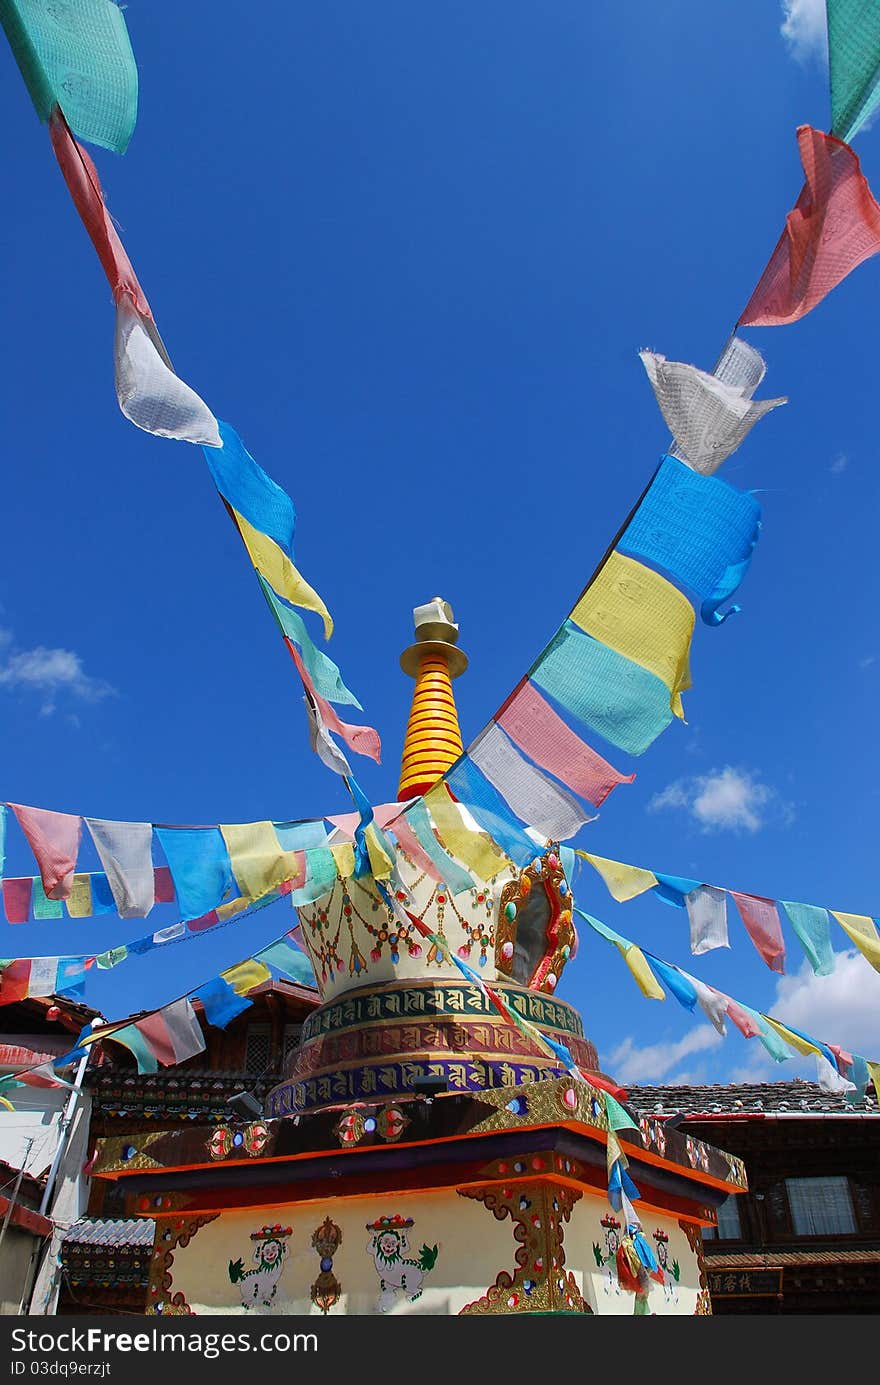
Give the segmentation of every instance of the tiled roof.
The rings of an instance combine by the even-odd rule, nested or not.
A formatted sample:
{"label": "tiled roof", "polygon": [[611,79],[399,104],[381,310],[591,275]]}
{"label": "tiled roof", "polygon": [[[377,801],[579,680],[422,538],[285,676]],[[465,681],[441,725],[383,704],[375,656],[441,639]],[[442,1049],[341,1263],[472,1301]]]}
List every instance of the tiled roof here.
{"label": "tiled roof", "polygon": [[116,1248],[138,1246],[152,1247],[154,1238],[155,1224],[154,1220],[137,1218],[121,1220],[113,1220],[85,1218],[71,1226],[64,1238],[64,1244],[76,1243],[77,1244]]}
{"label": "tiled roof", "polygon": [[880,1116],[877,1100],[873,1094],[849,1105],[843,1097],[824,1093],[817,1083],[795,1079],[787,1082],[765,1083],[735,1083],[703,1086],[669,1085],[627,1085],[628,1099],[627,1104],[640,1114],[669,1116],[682,1113],[692,1116],[704,1115],[815,1114],[854,1114]]}
{"label": "tiled roof", "polygon": [[781,1267],[829,1264],[880,1264],[880,1249],[813,1249],[803,1246],[796,1249],[776,1250],[769,1252],[729,1252],[715,1253],[704,1243],[703,1249],[706,1254],[706,1268],[716,1271],[731,1269],[768,1269]]}

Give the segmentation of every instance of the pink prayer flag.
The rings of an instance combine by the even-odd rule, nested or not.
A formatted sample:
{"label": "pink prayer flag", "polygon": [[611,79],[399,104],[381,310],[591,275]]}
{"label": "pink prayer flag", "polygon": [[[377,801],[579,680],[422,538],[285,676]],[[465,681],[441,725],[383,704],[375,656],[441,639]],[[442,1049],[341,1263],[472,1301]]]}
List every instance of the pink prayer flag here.
{"label": "pink prayer flag", "polygon": [[838,1045],[827,1043],[826,1045],[834,1055],[837,1062],[838,1070],[842,1073],[844,1068],[850,1068],[853,1064],[853,1055]]}
{"label": "pink prayer flag", "polygon": [[858,156],[844,142],[806,125],[798,126],[797,137],[806,181],[794,209],[787,216],[785,229],[740,320],[741,325],[761,326],[780,325],[799,320],[863,261],[880,251],[880,210],[861,172]]}
{"label": "pink prayer flag", "polygon": [[308,694],[314,701],[326,726],[337,735],[355,752],[373,759],[377,764],[381,763],[381,742],[377,732],[373,727],[352,725],[344,722],[340,719],[330,703],[318,694],[297,648],[291,641],[287,641],[289,649]]}
{"label": "pink prayer flag", "polygon": [[633,782],[635,774],[624,775],[615,769],[568,727],[531,682],[526,681],[514,694],[495,719],[511,738],[535,763],[552,774],[597,808],[618,784]]}
{"label": "pink prayer flag", "polygon": [[2,880],[2,889],[5,915],[9,924],[28,923],[32,891],[32,880],[29,876],[23,878],[7,878]]}
{"label": "pink prayer flag", "polygon": [[130,297],[138,313],[152,321],[152,312],[106,207],[99,177],[90,156],[74,138],[60,109],[56,107],[51,114],[49,123],[52,146],[71,196],[88,233],[113,291],[114,302],[125,293]]}
{"label": "pink prayer flag", "polygon": [[750,1014],[733,1000],[727,997],[727,1015],[746,1038],[759,1037],[761,1031],[760,1027]]}
{"label": "pink prayer flag", "polygon": [[[403,803],[376,805],[373,809],[374,819],[378,826],[384,830],[401,814],[407,805]],[[354,833],[361,820],[359,812],[348,813],[329,816],[324,819],[345,834],[350,840],[354,840]]]}
{"label": "pink prayer flag", "polygon": [[159,1063],[166,1066],[181,1062],[205,1049],[205,1040],[189,999],[181,999],[142,1020],[136,1022],[134,1027],[144,1036],[153,1054]]}
{"label": "pink prayer flag", "polygon": [[31,847],[39,868],[44,890],[49,900],[69,899],[81,837],[82,823],[81,817],[9,803]]}
{"label": "pink prayer flag", "polygon": [[756,948],[769,968],[779,974],[784,974],[785,944],[775,901],[766,898],[737,893],[731,889],[730,893],[736,904],[743,922]]}
{"label": "pink prayer flag", "polygon": [[423,849],[418,839],[407,821],[405,814],[401,812],[400,816],[390,823],[389,830],[395,835],[400,846],[407,854],[416,866],[422,870],[432,879],[439,883],[443,882],[442,874],[438,868]]}
{"label": "pink prayer flag", "polygon": [[0,971],[0,1005],[11,1003],[27,998],[29,994],[29,987],[31,968],[31,959],[20,959],[12,962]]}
{"label": "pink prayer flag", "polygon": [[170,868],[166,866],[154,867],[154,889],[155,903],[173,903],[175,899],[175,892]]}

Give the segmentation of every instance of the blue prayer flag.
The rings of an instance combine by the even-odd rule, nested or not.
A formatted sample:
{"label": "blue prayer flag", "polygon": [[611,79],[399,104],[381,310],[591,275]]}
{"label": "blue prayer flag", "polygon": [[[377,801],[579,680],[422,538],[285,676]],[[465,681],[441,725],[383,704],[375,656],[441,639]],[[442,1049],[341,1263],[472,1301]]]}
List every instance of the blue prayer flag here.
{"label": "blue prayer flag", "polygon": [[156,832],[169,865],[181,914],[184,919],[198,919],[217,907],[231,891],[233,879],[232,868],[225,841],[219,827],[195,828],[156,827]]}
{"label": "blue prayer flag", "polygon": [[510,859],[520,866],[526,866],[539,852],[538,846],[524,831],[504,799],[466,754],[446,776],[446,784],[457,800],[469,809],[480,825]]}
{"label": "blue prayer flag", "polygon": [[225,422],[218,420],[218,427],[223,444],[222,448],[203,447],[203,451],[218,491],[253,527],[276,542],[293,561],[293,541],[296,516],[292,500],[263,470],[248,453],[236,431]]}

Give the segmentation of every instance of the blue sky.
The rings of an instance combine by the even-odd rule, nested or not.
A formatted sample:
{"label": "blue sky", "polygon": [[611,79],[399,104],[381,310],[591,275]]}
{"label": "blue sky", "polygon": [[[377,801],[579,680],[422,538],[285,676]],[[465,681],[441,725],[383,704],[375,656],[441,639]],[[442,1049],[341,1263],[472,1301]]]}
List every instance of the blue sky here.
{"label": "blue sky", "polygon": [[[105,191],[176,367],[296,500],[298,564],[326,600],[338,623],[330,651],[384,739],[384,765],[358,761],[356,773],[375,802],[393,799],[411,686],[396,662],[411,636],[411,607],[439,592],[453,604],[472,667],[456,687],[465,742],[482,727],[564,618],[668,442],[637,353],[644,346],[710,369],[772,249],[801,183],[794,128],[830,120],[819,3],[633,4],[623,24],[614,6],[486,0],[433,7],[394,0],[265,6],[255,23],[227,0],[125,10],[142,80],[139,125],[125,158],[95,152]],[[114,403],[110,294],[5,44],[0,51],[6,204],[0,272],[6,321],[4,542],[0,570],[2,798],[108,818],[200,823],[292,818],[346,810],[345,788],[310,754],[297,679],[198,449],[139,433]],[[880,672],[875,545],[877,502],[875,340],[880,260],[863,266],[801,324],[745,333],[769,360],[762,394],[789,395],[721,471],[731,482],[760,491],[765,526],[735,621],[696,633],[686,715],[635,762],[605,749],[615,764],[638,771],[576,843],[603,854],[761,894],[880,914],[876,868],[877,754],[873,733]],[[731,950],[692,959],[683,915],[650,897],[620,907],[583,872],[577,902],[645,946],[744,1001],[873,1057],[880,1057],[879,980],[864,961],[845,957],[832,978],[805,976],[792,934],[788,977],[777,983],[731,912]],[[559,993],[579,1006],[606,1067],[626,1080],[717,1080],[769,1071],[755,1042],[715,1036],[674,1004],[644,1001],[609,945],[586,937]],[[284,931],[291,914],[280,904],[251,921],[89,979],[88,998],[110,1018],[170,999]],[[1,954],[97,952],[170,920],[159,911],[144,923],[0,924]],[[880,129],[856,139],[865,173],[880,191]],[[9,873],[31,873],[28,851],[11,831]],[[811,1074],[796,1058],[772,1075]]]}

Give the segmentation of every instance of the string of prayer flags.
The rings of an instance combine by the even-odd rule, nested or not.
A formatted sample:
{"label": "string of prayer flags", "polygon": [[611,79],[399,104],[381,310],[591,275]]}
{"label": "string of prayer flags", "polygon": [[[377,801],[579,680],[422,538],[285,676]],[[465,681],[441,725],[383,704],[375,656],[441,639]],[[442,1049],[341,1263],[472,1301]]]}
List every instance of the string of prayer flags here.
{"label": "string of prayer flags", "polygon": [[565,621],[531,672],[531,679],[566,711],[602,736],[611,744],[633,755],[642,754],[672,721],[668,688],[656,676],[585,633],[570,621]]}
{"label": "string of prayer flags", "polygon": [[880,971],[880,934],[873,919],[869,917],[836,911],[830,911],[861,954],[866,958],[875,970]]}
{"label": "string of prayer flags", "polygon": [[156,827],[156,833],[170,869],[179,908],[184,918],[198,918],[214,909],[229,896],[233,882],[232,867],[224,838],[219,827],[190,828]]}
{"label": "string of prayer flags", "polygon": [[831,1095],[844,1095],[849,1092],[856,1092],[856,1084],[843,1077],[835,1066],[822,1053],[817,1053],[815,1057],[817,1076],[817,1081],[822,1091]]}
{"label": "string of prayer flags", "polygon": [[735,604],[722,613],[719,607],[734,595],[746,575],[761,527],[761,507],[750,493],[742,492],[722,479],[700,474],[672,456],[665,456],[646,494],[620,540],[618,548],[663,568],[674,578],[697,593],[701,602],[700,615],[705,624],[719,625],[742,608]]}
{"label": "string of prayer flags", "polygon": [[0,963],[0,1006],[30,997],[41,997],[56,994],[82,995],[87,959],[79,957],[38,957],[34,958],[13,959]]}
{"label": "string of prayer flags", "polygon": [[39,119],[47,122],[54,107],[60,105],[71,128],[82,139],[123,155],[135,129],[138,103],[138,72],[122,11],[113,0],[64,0],[64,4],[48,4],[43,0],[0,0],[0,19]]}
{"label": "string of prayer flags", "polygon": [[329,639],[333,630],[333,621],[323,600],[305,580],[287,555],[274,540],[263,534],[248,522],[246,518],[232,506],[228,507],[235,521],[254,567],[278,595],[286,599],[291,605],[312,611],[320,615],[324,623],[325,637]]}
{"label": "string of prayer flags", "polygon": [[684,718],[680,692],[690,687],[689,651],[695,620],[693,608],[685,596],[664,578],[642,564],[614,551],[571,613],[571,620],[586,633],[663,681],[671,693],[670,706],[677,717]]}
{"label": "string of prayer flags", "polygon": [[527,679],[516,691],[495,718],[496,722],[532,761],[564,783],[574,792],[598,809],[616,785],[633,782],[635,776],[620,773],[571,730],[542,696],[534,684]]}
{"label": "string of prayer flags", "polygon": [[136,426],[154,435],[215,448],[221,446],[217,420],[199,395],[175,373],[152,318],[140,315],[128,295],[122,294],[117,301],[114,341],[114,378],[118,404],[123,415]]}
{"label": "string of prayer flags", "polygon": [[495,722],[491,722],[468,748],[468,756],[499,793],[514,814],[550,840],[561,841],[573,836],[595,816],[586,812],[578,801],[525,759]]}
{"label": "string of prayer flags", "polygon": [[646,955],[633,943],[599,920],[585,914],[579,909],[574,910],[597,932],[608,941],[613,943],[622,956],[639,988],[646,997],[663,1001],[666,995],[651,970]]}
{"label": "string of prayer flags", "polygon": [[343,682],[339,668],[326,654],[314,645],[299,614],[278,598],[263,577],[258,573],[258,579],[264,594],[288,646],[297,645],[316,692],[330,702],[353,705],[360,710],[362,705]]}
{"label": "string of prayer flags", "polygon": [[45,893],[50,899],[65,899],[70,893],[81,839],[82,819],[77,816],[11,803],[7,805],[12,809],[36,859]]}
{"label": "string of prayer flags", "polygon": [[739,447],[754,425],[768,412],[787,402],[784,397],[754,401],[748,388],[743,389],[687,363],[670,361],[663,355],[643,350],[640,355],[661,412],[674,438],[676,454],[698,473],[709,476]]}
{"label": "string of prayer flags", "polygon": [[742,325],[767,326],[789,324],[802,318],[863,261],[880,251],[880,210],[861,171],[858,157],[846,143],[804,124],[796,132],[806,180],[794,209],[787,215],[786,226],[740,320]]}
{"label": "string of prayer flags", "polygon": [[[852,1084],[853,1090],[863,1094],[869,1078],[880,1079],[880,1063],[872,1063],[858,1055],[850,1054],[835,1045],[831,1045],[773,1017],[760,1013],[707,985],[683,970],[642,950],[599,920],[579,909],[574,911],[596,933],[614,945],[626,961],[643,994],[664,1000],[664,984],[683,1007],[692,1012],[697,1003],[720,1035],[726,1035],[726,1018],[730,1019],[746,1038],[757,1038],[775,1061],[786,1061],[792,1050],[804,1056],[818,1055]],[[660,993],[645,991],[639,958],[646,963]]]}
{"label": "string of prayer flags", "polygon": [[155,904],[155,884],[152,860],[152,825],[148,823],[118,822],[87,818],[88,827],[109,882],[117,910],[121,918],[145,917]]}
{"label": "string of prayer flags", "polygon": [[629,865],[577,849],[575,855],[587,861],[600,875],[613,898],[620,902],[625,902],[643,893],[657,884],[657,878],[652,871]]}
{"label": "string of prayer flags", "polygon": [[780,974],[784,973],[785,945],[778,913],[775,902],[769,899],[730,891],[745,927],[758,951],[770,969]]}
{"label": "string of prayer flags", "polygon": [[828,36],[832,119],[831,133],[843,141],[849,142],[875,111],[880,100],[880,8],[871,0],[826,0]]}

